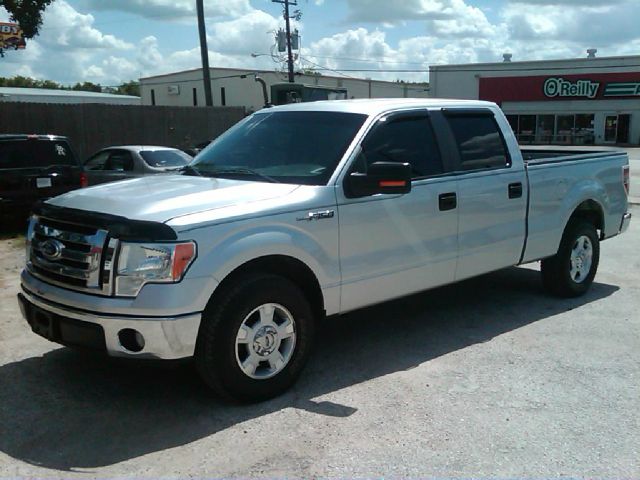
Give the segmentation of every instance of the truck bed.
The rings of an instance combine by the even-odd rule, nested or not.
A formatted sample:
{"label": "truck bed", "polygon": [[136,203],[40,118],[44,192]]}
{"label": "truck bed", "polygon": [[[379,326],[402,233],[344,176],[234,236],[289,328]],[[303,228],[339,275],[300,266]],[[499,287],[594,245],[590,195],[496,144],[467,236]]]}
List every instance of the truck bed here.
{"label": "truck bed", "polygon": [[625,154],[624,150],[614,148],[600,147],[555,147],[551,148],[544,146],[539,147],[533,147],[521,148],[523,159],[527,165],[572,161],[586,159],[594,159]]}

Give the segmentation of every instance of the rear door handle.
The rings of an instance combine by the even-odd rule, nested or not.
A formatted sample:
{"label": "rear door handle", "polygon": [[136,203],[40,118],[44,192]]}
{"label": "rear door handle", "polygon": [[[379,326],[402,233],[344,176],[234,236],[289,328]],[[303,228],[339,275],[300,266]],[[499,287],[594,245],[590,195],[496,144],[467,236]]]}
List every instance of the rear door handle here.
{"label": "rear door handle", "polygon": [[508,195],[510,199],[519,198],[521,198],[523,193],[523,189],[521,181],[516,183],[513,183],[509,184],[508,189]]}
{"label": "rear door handle", "polygon": [[439,194],[439,211],[446,211],[454,209],[457,207],[457,196],[455,192],[451,192],[447,193]]}

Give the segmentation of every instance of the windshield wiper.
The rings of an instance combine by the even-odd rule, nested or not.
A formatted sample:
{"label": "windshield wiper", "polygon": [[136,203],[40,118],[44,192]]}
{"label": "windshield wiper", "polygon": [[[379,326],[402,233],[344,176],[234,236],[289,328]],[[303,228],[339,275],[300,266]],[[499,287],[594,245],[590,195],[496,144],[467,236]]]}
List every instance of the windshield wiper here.
{"label": "windshield wiper", "polygon": [[274,178],[256,171],[249,168],[243,167],[230,167],[228,168],[217,168],[210,170],[205,170],[203,173],[206,175],[216,176],[214,175],[219,174],[226,175],[224,174],[239,175],[247,175],[257,177],[267,181],[271,183],[281,183]]}

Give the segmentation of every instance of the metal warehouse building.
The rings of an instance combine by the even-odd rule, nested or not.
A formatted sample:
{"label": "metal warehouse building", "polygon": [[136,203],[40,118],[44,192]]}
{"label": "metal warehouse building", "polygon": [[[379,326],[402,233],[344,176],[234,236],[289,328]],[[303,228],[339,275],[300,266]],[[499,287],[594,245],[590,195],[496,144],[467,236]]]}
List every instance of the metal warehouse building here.
{"label": "metal warehouse building", "polygon": [[[211,68],[213,100],[214,106],[241,106],[248,110],[258,110],[264,106],[264,100],[261,85],[254,81],[256,74],[265,81],[268,88],[272,85],[288,81],[286,73],[272,71],[223,68]],[[143,105],[188,106],[201,106],[205,105],[202,68],[139,79]],[[345,88],[347,92],[347,98],[385,98],[428,97],[428,84],[412,84],[345,77],[302,74],[295,77],[295,82],[303,85]]]}
{"label": "metal warehouse building", "polygon": [[587,58],[560,60],[512,62],[510,54],[505,54],[503,63],[491,63],[437,66],[430,67],[430,93],[434,97],[490,100],[501,106],[518,138],[520,143],[582,144],[640,144],[640,56],[610,57],[595,57],[596,50],[591,49]]}
{"label": "metal warehouse building", "polygon": [[141,105],[140,97],[134,96],[92,92],[47,89],[29,88],[0,87],[0,102],[17,102],[36,103],[59,104],[93,104],[97,103],[115,105]]}

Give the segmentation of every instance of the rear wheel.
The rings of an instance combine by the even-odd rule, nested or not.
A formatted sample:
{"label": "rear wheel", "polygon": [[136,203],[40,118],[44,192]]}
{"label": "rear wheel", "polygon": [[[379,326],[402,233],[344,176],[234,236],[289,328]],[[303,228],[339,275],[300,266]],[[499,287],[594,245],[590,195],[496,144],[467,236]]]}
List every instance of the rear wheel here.
{"label": "rear wheel", "polygon": [[203,380],[219,394],[228,399],[245,402],[265,400],[283,392],[296,381],[309,356],[314,334],[314,321],[311,307],[301,290],[289,280],[279,276],[256,274],[239,279],[234,287],[218,297],[219,303],[212,305],[205,310],[196,348],[196,366]]}
{"label": "rear wheel", "polygon": [[596,273],[599,261],[599,240],[596,228],[592,223],[584,220],[574,220],[569,223],[564,232],[558,252],[552,257],[543,260],[541,270],[543,282],[546,289],[557,296],[568,297],[574,297],[582,295],[588,290],[592,283]]}

